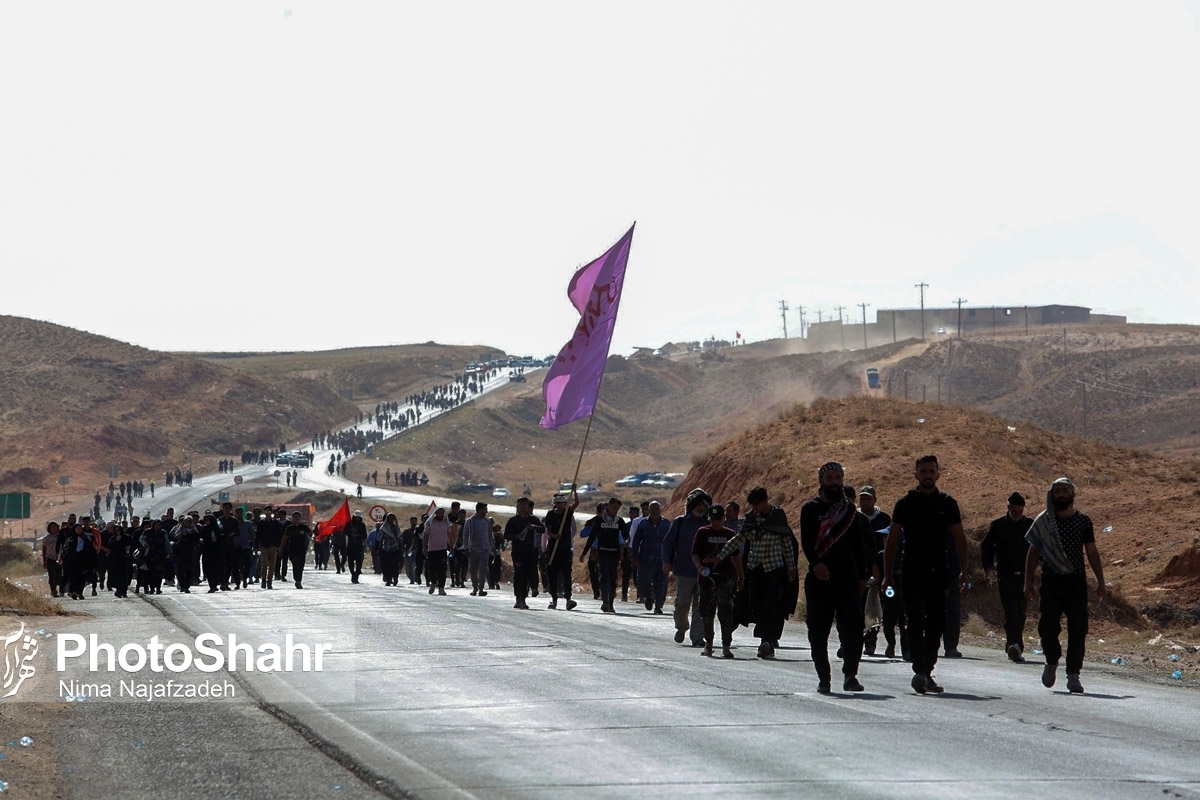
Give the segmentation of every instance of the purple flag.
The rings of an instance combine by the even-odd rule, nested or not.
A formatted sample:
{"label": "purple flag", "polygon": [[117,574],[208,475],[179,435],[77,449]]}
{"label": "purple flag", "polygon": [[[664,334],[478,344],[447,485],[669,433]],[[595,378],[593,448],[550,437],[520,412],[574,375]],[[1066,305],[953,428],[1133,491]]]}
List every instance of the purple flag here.
{"label": "purple flag", "polygon": [[569,283],[568,296],[581,317],[572,337],[560,351],[556,360],[550,367],[543,384],[546,412],[540,423],[543,428],[553,430],[593,413],[605,368],[619,304],[634,228],[632,227],[617,243],[600,257],[578,270]]}

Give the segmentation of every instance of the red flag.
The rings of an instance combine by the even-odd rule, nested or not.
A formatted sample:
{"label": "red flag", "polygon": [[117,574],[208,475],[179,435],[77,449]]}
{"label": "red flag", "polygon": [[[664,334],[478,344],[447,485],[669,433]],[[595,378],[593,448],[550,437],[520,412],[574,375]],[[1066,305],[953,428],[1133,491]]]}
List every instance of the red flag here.
{"label": "red flag", "polygon": [[343,504],[328,521],[316,523],[315,539],[319,540],[323,540],[331,536],[335,533],[343,529],[349,522],[351,518],[348,499],[346,499]]}
{"label": "red flag", "polygon": [[736,334],[736,339],[740,340],[742,337],[740,331],[737,331]]}

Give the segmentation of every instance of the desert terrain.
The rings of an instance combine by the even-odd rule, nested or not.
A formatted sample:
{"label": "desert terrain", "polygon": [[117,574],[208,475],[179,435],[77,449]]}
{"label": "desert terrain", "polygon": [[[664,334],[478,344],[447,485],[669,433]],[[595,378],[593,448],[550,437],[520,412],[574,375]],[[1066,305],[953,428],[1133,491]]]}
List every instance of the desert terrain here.
{"label": "desert terrain", "polygon": [[[1048,483],[1065,473],[1080,486],[1079,504],[1103,531],[1099,544],[1115,597],[1096,623],[1116,625],[1133,639],[1148,631],[1168,631],[1170,641],[1200,640],[1200,549],[1197,544],[1200,465],[1193,458],[1200,436],[1194,414],[1200,403],[1200,329],[1183,326],[1077,325],[1018,334],[902,341],[864,351],[807,353],[804,340],[776,340],[670,357],[611,357],[577,477],[629,502],[657,496],[676,514],[688,489],[701,485],[719,499],[742,498],[748,488],[762,483],[793,518],[814,489],[816,465],[834,458],[848,466],[848,483],[876,485],[885,510],[908,488],[914,456],[933,451],[943,461],[942,487],[959,498],[978,571],[977,544],[1012,490],[1030,497],[1027,514],[1039,512]],[[2,316],[0,327],[0,433],[0,490],[33,493],[31,528],[68,510],[85,510],[114,462],[128,478],[146,480],[181,462],[201,473],[245,450],[306,443],[314,431],[348,425],[358,412],[456,378],[468,363],[497,349],[428,344],[306,353],[157,353],[52,324]],[[575,473],[587,422],[548,432],[537,426],[543,410],[539,379],[514,383],[350,461],[348,478],[359,481],[367,472],[415,468],[429,474],[431,494],[468,482],[531,490],[540,503]],[[645,488],[614,490],[615,479],[644,469],[688,474],[675,492]],[[975,590],[964,605],[982,634],[999,623],[993,593]],[[337,494],[265,489],[261,500],[313,502],[320,514],[333,510]],[[866,367],[880,370],[880,389],[867,389]]]}

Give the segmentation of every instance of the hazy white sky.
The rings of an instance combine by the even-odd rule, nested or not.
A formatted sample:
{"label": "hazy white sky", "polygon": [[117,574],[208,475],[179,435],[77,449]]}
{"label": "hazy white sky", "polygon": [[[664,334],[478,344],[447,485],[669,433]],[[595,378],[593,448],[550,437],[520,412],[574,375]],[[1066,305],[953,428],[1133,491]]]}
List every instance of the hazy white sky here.
{"label": "hazy white sky", "polygon": [[0,313],[48,320],[160,350],[303,350],[427,341],[490,344],[515,353],[553,354],[569,337],[577,318],[565,295],[568,277],[638,221],[613,350],[741,332],[750,340],[781,336],[779,302],[816,309],[915,307],[924,280],[928,306],[1076,303],[1141,321],[1200,323],[1200,2],[961,3],[709,2],[238,2],[0,3]]}

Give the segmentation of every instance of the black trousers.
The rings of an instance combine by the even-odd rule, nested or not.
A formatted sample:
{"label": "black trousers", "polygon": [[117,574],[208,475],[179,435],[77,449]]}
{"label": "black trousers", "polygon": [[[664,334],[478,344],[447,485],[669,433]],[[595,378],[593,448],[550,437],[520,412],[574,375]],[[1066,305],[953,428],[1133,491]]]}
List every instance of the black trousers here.
{"label": "black trousers", "polygon": [[913,674],[929,675],[935,666],[946,617],[946,583],[943,575],[932,573],[914,575],[906,572],[903,578],[902,596],[907,620]]}
{"label": "black trousers", "polygon": [[303,573],[307,556],[307,551],[298,553],[294,552],[289,552],[289,559],[291,563],[293,572],[293,580],[298,587],[301,585]]}
{"label": "black trousers", "polygon": [[426,583],[440,590],[444,590],[447,576],[447,550],[431,550],[425,556],[424,562]]}
{"label": "black trousers", "polygon": [[721,630],[721,643],[723,647],[730,647],[733,635],[738,626],[734,601],[735,589],[735,581],[727,577],[722,577],[716,580],[700,577],[697,583],[697,589],[699,596],[699,612],[702,620],[705,642],[713,645],[715,634],[714,618],[718,619]]}
{"label": "black trousers", "polygon": [[346,561],[351,577],[352,582],[357,583],[362,571],[365,554],[363,548],[347,548]]}
{"label": "black trousers", "polygon": [[346,559],[346,548],[344,544],[335,544],[332,545],[332,550],[334,558],[336,572],[339,573],[343,572]]}
{"label": "black trousers", "polygon": [[1084,657],[1086,636],[1089,628],[1087,586],[1086,575],[1082,573],[1064,576],[1043,573],[1040,594],[1040,617],[1038,627],[1047,664],[1057,664],[1062,657],[1062,649],[1059,637],[1061,630],[1061,617],[1066,616],[1068,640],[1066,654],[1066,673],[1077,674],[1081,669]]}
{"label": "black trousers", "polygon": [[56,560],[48,559],[43,560],[47,572],[48,582],[53,595],[59,594],[59,589],[63,582],[63,574],[62,567]]}
{"label": "black trousers", "polygon": [[864,617],[864,608],[856,579],[834,578],[824,581],[819,580],[811,573],[806,576],[804,587],[807,612],[806,621],[813,662],[820,680],[828,682],[831,678],[831,666],[828,653],[828,640],[835,618],[843,655],[842,673],[847,677],[856,677],[862,652]]}
{"label": "black trousers", "polygon": [[597,555],[600,578],[601,600],[605,607],[612,608],[615,600],[617,581],[617,573],[620,562],[620,553],[616,551],[606,551],[600,550]]}
{"label": "black trousers", "polygon": [[747,581],[750,591],[750,599],[755,621],[753,636],[773,643],[778,641],[781,637],[786,617],[783,598],[788,587],[788,574],[785,566],[766,572],[760,565],[747,573]]}
{"label": "black trousers", "polygon": [[211,590],[217,590],[225,581],[225,566],[223,554],[219,549],[210,548],[202,554],[202,565],[205,578]]}
{"label": "black trousers", "polygon": [[513,552],[512,556],[514,575],[513,579],[514,595],[519,601],[523,601],[528,597],[531,587],[536,586],[538,569],[537,556],[536,552]]}
{"label": "black trousers", "polygon": [[547,559],[546,582],[546,588],[554,602],[560,597],[570,600],[572,595],[572,580],[573,552],[568,548],[564,547],[555,554],[554,559]]}
{"label": "black trousers", "polygon": [[1004,625],[1006,636],[1006,648],[1014,644],[1024,650],[1023,635],[1027,617],[1027,603],[1023,589],[1023,576],[1000,576],[998,580],[999,594],[1005,617]]}
{"label": "black trousers", "polygon": [[385,584],[396,583],[399,579],[401,556],[400,550],[380,550],[381,569],[383,578]]}

